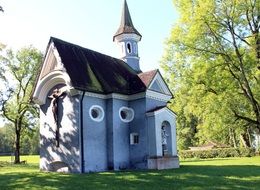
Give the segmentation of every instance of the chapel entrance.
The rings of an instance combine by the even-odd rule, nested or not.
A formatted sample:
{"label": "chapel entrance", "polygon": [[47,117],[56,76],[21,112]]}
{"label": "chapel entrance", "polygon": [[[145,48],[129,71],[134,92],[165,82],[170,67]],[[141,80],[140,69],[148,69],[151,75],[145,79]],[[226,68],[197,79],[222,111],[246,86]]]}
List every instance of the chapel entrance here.
{"label": "chapel entrance", "polygon": [[162,152],[162,156],[168,156],[172,155],[172,142],[171,127],[169,122],[168,121],[164,121],[161,126],[161,136]]}

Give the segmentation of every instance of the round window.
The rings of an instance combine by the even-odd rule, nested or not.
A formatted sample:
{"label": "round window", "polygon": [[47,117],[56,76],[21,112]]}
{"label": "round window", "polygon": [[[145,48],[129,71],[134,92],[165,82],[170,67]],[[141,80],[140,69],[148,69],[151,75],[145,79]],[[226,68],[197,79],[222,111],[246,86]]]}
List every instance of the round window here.
{"label": "round window", "polygon": [[97,110],[96,109],[92,109],[91,112],[92,117],[96,119],[97,117],[98,119],[99,114]]}
{"label": "round window", "polygon": [[134,110],[131,108],[125,107],[121,107],[119,111],[119,115],[121,120],[124,122],[131,122],[134,118]]}
{"label": "round window", "polygon": [[92,120],[99,122],[103,120],[104,116],[104,111],[102,107],[97,105],[93,105],[89,110],[89,114]]}

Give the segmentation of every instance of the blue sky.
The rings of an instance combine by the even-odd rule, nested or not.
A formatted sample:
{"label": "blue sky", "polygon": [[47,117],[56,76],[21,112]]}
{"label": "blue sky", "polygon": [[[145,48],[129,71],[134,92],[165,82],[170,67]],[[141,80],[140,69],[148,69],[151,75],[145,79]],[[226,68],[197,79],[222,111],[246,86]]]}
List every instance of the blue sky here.
{"label": "blue sky", "polygon": [[[119,57],[119,50],[116,45],[111,39],[118,28],[120,23],[123,0],[31,0],[0,0],[0,4],[3,8],[5,12],[0,14],[0,42],[5,44],[12,48],[17,49],[24,46],[32,45],[44,52],[50,37],[53,36],[90,49],[101,52],[114,57]],[[171,28],[177,18],[177,13],[173,5],[172,0],[129,0],[127,1],[133,22],[137,30],[142,34],[143,38],[139,45],[140,66],[143,71],[151,70],[159,67],[159,61],[163,55],[165,39],[169,36]]]}

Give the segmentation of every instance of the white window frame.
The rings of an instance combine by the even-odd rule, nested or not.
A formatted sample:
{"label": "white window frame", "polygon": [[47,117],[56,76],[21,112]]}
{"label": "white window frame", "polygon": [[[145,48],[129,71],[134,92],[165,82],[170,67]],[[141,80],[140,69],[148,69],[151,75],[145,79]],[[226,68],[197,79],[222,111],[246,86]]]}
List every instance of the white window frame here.
{"label": "white window frame", "polygon": [[[121,120],[122,121],[126,123],[131,122],[134,118],[134,116],[135,114],[133,109],[128,107],[121,107],[119,110],[119,116]],[[122,119],[121,113],[123,110],[126,114],[127,115],[125,119],[123,117]]]}
{"label": "white window frame", "polygon": [[[97,122],[101,122],[104,118],[105,115],[104,110],[101,106],[97,105],[92,105],[89,110],[89,115],[92,120]],[[95,119],[92,115],[92,110],[95,109],[97,111],[98,115],[97,119],[96,117]]]}
{"label": "white window frame", "polygon": [[[140,138],[138,133],[131,133],[130,136],[130,145],[135,145],[139,144]],[[138,139],[138,142],[135,142],[134,140],[137,135]]]}

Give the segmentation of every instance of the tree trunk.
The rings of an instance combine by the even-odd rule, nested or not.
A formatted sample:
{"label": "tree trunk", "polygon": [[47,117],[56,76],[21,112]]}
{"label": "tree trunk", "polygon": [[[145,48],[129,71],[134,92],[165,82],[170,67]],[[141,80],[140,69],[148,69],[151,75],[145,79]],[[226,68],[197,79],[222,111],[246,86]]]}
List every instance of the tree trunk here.
{"label": "tree trunk", "polygon": [[21,119],[16,119],[15,122],[15,134],[16,132],[15,137],[15,157],[14,164],[19,164],[20,162],[20,144],[21,130],[21,126],[22,124]]}
{"label": "tree trunk", "polygon": [[252,140],[250,130],[251,129],[247,129],[247,135],[249,142],[251,148],[252,146]]}
{"label": "tree trunk", "polygon": [[235,148],[239,147],[237,146],[237,142],[235,134],[234,129],[231,128],[229,129],[230,141],[234,148]]}
{"label": "tree trunk", "polygon": [[240,135],[240,139],[243,145],[243,147],[247,148],[250,147],[250,144],[247,133],[242,134]]}
{"label": "tree trunk", "polygon": [[20,131],[18,130],[16,130],[15,139],[15,158],[14,162],[15,164],[19,164],[20,162]]}

